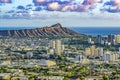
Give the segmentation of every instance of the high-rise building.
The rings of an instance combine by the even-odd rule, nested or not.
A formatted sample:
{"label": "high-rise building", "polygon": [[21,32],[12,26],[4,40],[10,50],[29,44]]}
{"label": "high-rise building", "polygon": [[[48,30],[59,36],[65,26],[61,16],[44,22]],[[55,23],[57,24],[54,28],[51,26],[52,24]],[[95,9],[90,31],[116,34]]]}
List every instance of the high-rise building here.
{"label": "high-rise building", "polygon": [[50,40],[50,44],[49,42],[50,45],[50,48],[55,49],[55,40]]}
{"label": "high-rise building", "polygon": [[61,41],[62,40],[56,40],[55,43],[55,53],[59,55],[62,53],[62,45],[60,44],[62,44]]}
{"label": "high-rise building", "polygon": [[119,48],[119,52],[118,52],[120,55],[120,46]]}
{"label": "high-rise building", "polygon": [[118,53],[114,53],[115,59],[116,60],[120,59],[119,58],[119,54]]}
{"label": "high-rise building", "polygon": [[112,42],[112,35],[108,35],[108,42]]}
{"label": "high-rise building", "polygon": [[96,38],[96,42],[97,44],[101,44],[102,38],[101,34],[100,36],[99,34]]}
{"label": "high-rise building", "polygon": [[99,49],[100,56],[104,56],[103,55],[104,51],[103,53],[103,48],[99,48]]}
{"label": "high-rise building", "polygon": [[90,47],[91,51],[91,56],[94,56],[95,52],[95,46],[93,45]]}
{"label": "high-rise building", "polygon": [[111,61],[111,54],[107,52],[108,53],[103,54],[105,55],[103,57],[105,58],[103,58],[105,62],[106,61]]}
{"label": "high-rise building", "polygon": [[112,44],[112,45],[116,45],[115,44],[116,35],[108,35],[108,42]]}
{"label": "high-rise building", "polygon": [[[53,48],[54,52],[55,53],[59,55],[62,53],[62,49],[64,49],[64,46],[62,46],[61,40],[51,40],[49,43],[50,48],[50,52],[53,53],[53,51],[51,51]],[[49,50],[48,51],[49,53]]]}
{"label": "high-rise building", "polygon": [[103,39],[101,42],[101,45],[104,45],[105,43],[105,41]]}
{"label": "high-rise building", "polygon": [[66,50],[65,49],[65,45],[62,45],[62,51]]}
{"label": "high-rise building", "polygon": [[116,45],[116,39],[113,39],[113,43],[111,44]]}
{"label": "high-rise building", "polygon": [[119,45],[120,43],[120,35],[117,35],[116,37],[116,41]]}
{"label": "high-rise building", "polygon": [[94,57],[99,57],[99,48],[96,48],[95,50]]}
{"label": "high-rise building", "polygon": [[103,60],[104,53],[103,48],[99,48],[98,50],[99,52],[99,56],[100,60]]}
{"label": "high-rise building", "polygon": [[91,40],[92,42],[91,38],[88,38],[88,44],[91,44]]}
{"label": "high-rise building", "polygon": [[90,56],[91,54],[91,49],[89,48],[85,48],[85,54],[86,56]]}
{"label": "high-rise building", "polygon": [[103,60],[104,58],[104,61],[110,61],[111,62],[112,61],[113,62],[117,60],[118,60],[119,56],[117,53],[107,52],[104,54],[103,58],[104,56]]}
{"label": "high-rise building", "polygon": [[104,39],[104,45],[108,45],[108,38],[106,37],[104,37],[103,41]]}

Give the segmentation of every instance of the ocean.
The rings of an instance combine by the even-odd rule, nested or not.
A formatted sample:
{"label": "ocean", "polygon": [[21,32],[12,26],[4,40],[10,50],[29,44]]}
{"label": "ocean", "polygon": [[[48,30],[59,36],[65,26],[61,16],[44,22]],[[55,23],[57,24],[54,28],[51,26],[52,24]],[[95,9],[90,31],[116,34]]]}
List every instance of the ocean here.
{"label": "ocean", "polygon": [[106,36],[110,34],[120,34],[120,27],[79,27],[81,28],[77,27],[73,27],[69,28],[79,33],[85,34],[88,35],[96,36],[99,35]]}
{"label": "ocean", "polygon": [[[73,30],[79,33],[89,35],[95,36],[100,35],[105,36],[111,34],[120,34],[120,27],[68,27],[68,28]],[[34,29],[34,27],[0,27],[0,30],[14,30],[27,29]]]}

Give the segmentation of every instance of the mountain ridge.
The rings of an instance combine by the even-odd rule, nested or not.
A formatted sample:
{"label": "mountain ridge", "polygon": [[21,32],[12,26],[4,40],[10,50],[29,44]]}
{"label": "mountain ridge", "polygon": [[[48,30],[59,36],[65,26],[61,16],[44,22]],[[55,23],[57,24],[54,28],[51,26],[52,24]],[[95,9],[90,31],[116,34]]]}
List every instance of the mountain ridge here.
{"label": "mountain ridge", "polygon": [[57,36],[76,36],[80,35],[76,32],[65,27],[61,27],[63,26],[59,23],[55,24],[51,26],[47,26],[39,28],[31,29],[27,29],[13,30],[0,30],[0,36],[4,36],[15,37],[24,37],[28,36],[31,37],[29,36],[34,37],[42,37]]}

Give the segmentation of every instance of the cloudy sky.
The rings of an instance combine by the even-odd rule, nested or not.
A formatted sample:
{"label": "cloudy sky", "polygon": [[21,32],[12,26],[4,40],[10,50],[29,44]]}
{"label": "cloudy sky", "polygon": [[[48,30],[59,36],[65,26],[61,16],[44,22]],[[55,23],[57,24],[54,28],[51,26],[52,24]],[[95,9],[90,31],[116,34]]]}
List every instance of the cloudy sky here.
{"label": "cloudy sky", "polygon": [[69,27],[87,27],[91,26],[92,27],[103,27],[108,26],[106,27],[112,26],[119,27],[120,25],[120,0],[0,0],[0,27],[37,27],[48,26],[56,23],[60,23],[64,26]]}

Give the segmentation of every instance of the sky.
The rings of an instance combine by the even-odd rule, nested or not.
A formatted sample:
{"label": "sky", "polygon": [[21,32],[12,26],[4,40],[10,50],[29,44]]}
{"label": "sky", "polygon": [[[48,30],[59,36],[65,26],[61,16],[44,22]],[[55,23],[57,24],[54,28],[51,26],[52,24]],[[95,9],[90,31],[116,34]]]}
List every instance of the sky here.
{"label": "sky", "polygon": [[0,0],[0,27],[38,27],[49,26],[57,23],[61,23],[63,26],[68,27],[107,27],[120,27],[120,0]]}

